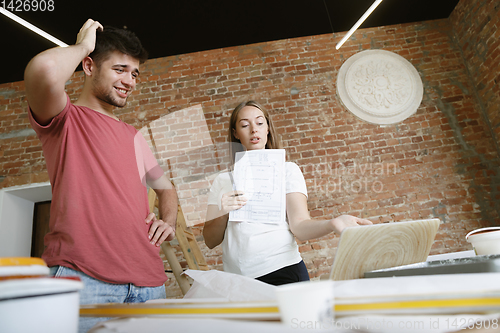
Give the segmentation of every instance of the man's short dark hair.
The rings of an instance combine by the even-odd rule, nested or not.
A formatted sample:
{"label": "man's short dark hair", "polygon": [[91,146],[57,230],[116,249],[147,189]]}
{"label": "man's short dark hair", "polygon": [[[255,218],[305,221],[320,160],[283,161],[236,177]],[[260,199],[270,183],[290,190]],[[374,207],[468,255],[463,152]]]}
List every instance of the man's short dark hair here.
{"label": "man's short dark hair", "polygon": [[129,30],[106,26],[104,26],[104,30],[96,32],[96,42],[94,51],[89,55],[99,66],[102,61],[106,60],[111,52],[118,51],[128,55],[138,60],[142,64],[148,59],[148,53],[143,47],[138,37],[134,33]]}

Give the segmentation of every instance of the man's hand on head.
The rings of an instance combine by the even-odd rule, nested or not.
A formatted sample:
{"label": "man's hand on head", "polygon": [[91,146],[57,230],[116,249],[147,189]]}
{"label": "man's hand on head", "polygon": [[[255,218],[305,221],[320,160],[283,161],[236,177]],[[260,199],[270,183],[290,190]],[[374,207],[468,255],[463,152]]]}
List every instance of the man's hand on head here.
{"label": "man's hand on head", "polygon": [[96,38],[96,34],[97,30],[102,31],[104,27],[97,21],[91,20],[93,19],[88,19],[84,24],[77,35],[77,39],[75,45],[81,45],[86,47],[89,54],[93,52],[95,48]]}

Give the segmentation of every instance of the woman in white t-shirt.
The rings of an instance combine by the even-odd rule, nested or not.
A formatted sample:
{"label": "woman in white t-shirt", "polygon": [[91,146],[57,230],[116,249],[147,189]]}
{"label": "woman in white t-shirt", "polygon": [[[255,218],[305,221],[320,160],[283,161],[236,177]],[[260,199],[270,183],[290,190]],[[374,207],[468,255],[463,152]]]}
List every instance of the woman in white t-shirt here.
{"label": "woman in white t-shirt", "polygon": [[[245,205],[247,200],[242,191],[233,191],[230,172],[222,173],[214,181],[210,190],[208,201],[207,218],[203,231],[205,242],[210,249],[222,243],[224,271],[251,277],[270,284],[277,285],[309,280],[308,272],[298,250],[295,236],[300,240],[314,239],[333,232],[340,234],[344,227],[371,224],[370,220],[344,215],[328,220],[311,220],[307,206],[307,191],[304,178],[298,166],[291,162],[286,162],[286,205],[287,219],[277,224],[255,223],[243,221],[228,221],[230,211],[238,209]],[[230,153],[233,159],[237,150],[276,149],[282,148],[269,114],[261,105],[254,101],[247,101],[237,106],[231,114],[228,138],[229,142],[240,144],[230,144]]]}

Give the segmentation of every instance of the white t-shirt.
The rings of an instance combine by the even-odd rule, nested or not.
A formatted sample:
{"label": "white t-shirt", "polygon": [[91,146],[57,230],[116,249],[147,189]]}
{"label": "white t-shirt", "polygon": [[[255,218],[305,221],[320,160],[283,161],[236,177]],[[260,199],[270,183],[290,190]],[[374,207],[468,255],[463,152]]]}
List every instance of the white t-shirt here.
{"label": "white t-shirt", "polygon": [[[262,276],[287,266],[299,263],[302,259],[294,236],[291,232],[287,221],[283,220],[278,224],[272,224],[228,221],[222,245],[224,271],[254,278]],[[285,162],[286,172],[286,193],[299,192],[307,196],[307,190],[304,178],[299,167],[294,162]],[[213,183],[208,196],[208,205],[216,205],[220,207],[222,195],[233,190],[229,173],[225,172],[217,176]]]}

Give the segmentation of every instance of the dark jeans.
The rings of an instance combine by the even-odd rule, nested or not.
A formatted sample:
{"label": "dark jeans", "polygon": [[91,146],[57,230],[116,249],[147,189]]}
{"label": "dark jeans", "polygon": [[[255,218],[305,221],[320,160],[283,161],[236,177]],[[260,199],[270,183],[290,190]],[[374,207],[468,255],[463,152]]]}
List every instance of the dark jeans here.
{"label": "dark jeans", "polygon": [[303,261],[298,262],[300,263],[284,267],[278,270],[262,276],[255,279],[273,285],[280,285],[304,281],[310,281],[307,269]]}

